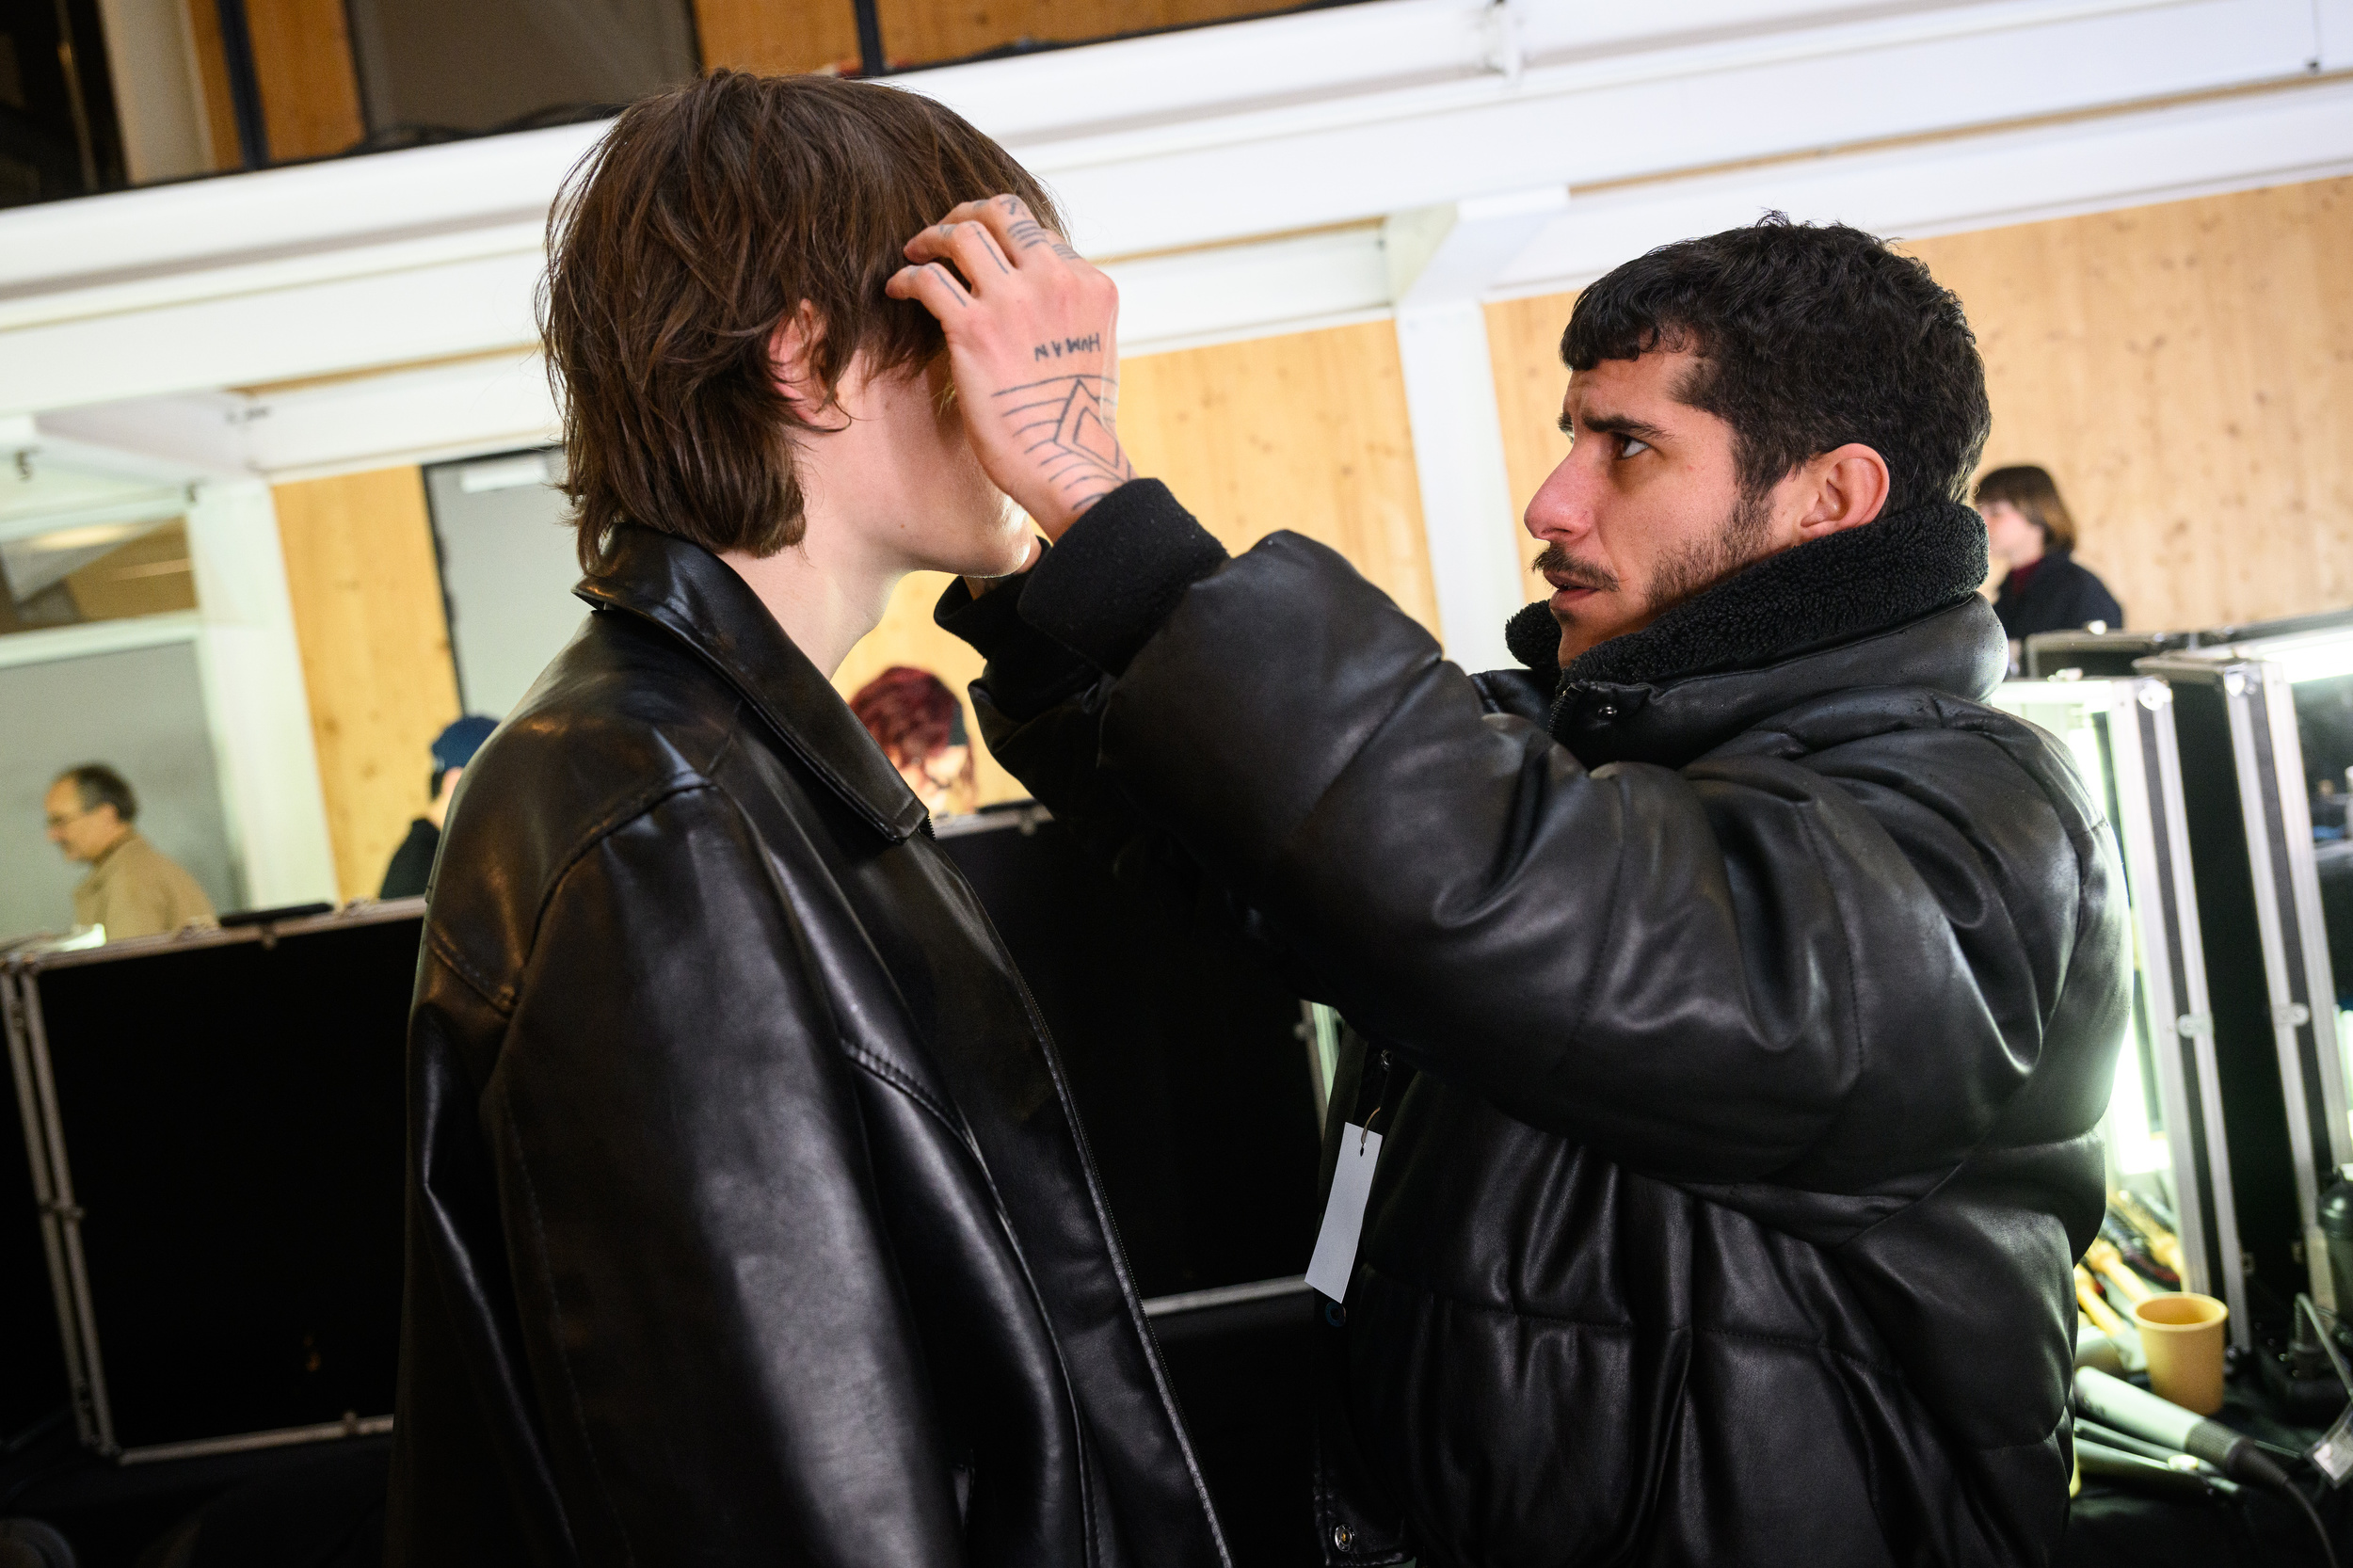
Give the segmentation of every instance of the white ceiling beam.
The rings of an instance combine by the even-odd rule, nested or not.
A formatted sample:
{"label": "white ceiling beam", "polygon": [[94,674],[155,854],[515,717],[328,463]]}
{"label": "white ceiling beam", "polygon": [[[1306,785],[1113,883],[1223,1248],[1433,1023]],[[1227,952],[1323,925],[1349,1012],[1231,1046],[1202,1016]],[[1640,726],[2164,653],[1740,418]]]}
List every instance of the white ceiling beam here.
{"label": "white ceiling beam", "polygon": [[2314,71],[2331,72],[2353,69],[2353,0],[2315,0],[2315,21],[2318,36],[2318,45],[2313,62]]}
{"label": "white ceiling beam", "polygon": [[[908,75],[904,82],[959,103],[1057,184],[1096,254],[1185,250],[1127,262],[1129,349],[1294,328],[1380,309],[1364,239],[1218,248],[1237,237],[1348,223],[1504,191],[1609,182],[1998,122],[1983,136],[1875,153],[1911,232],[1974,222],[2003,202],[2000,186],[1918,178],[1919,168],[1968,168],[1965,144],[2026,116],[2079,115],[2139,96],[2302,81],[2347,1],[2263,0],[1967,0],[1836,13],[1774,0],[1673,0],[1631,9],[1522,0],[1522,72],[1492,71],[1487,8],[1464,0],[1383,0],[1365,5]],[[531,343],[543,214],[555,184],[601,131],[579,125],[0,212],[0,415],[141,399],[481,353]],[[1657,194],[1603,193],[1533,248],[1557,260],[1514,263],[1508,287],[1577,275],[1611,220],[1631,233],[1681,202],[1693,223],[1801,178],[1788,170]],[[2092,119],[2026,133],[2054,156],[2016,188],[2066,187],[2052,201],[2098,203],[2118,184],[2171,179]],[[2219,187],[2327,165],[2263,142],[2273,120],[2251,115],[2250,133],[2183,156]]]}
{"label": "white ceiling beam", "polygon": [[[1080,237],[1098,254],[1127,254],[1355,219],[1484,192],[1657,174],[1740,158],[2087,108],[2305,72],[2319,52],[2311,0],[1965,0],[1863,12],[1755,0],[1667,0],[1613,16],[1570,0],[1525,0],[1527,67],[1517,80],[1487,67],[1486,6],[1460,0],[1379,2],[904,75],[896,82],[957,105],[1070,195]],[[559,180],[603,133],[596,123],[520,133],[0,212],[0,305],[152,281],[168,274],[228,273],[340,251],[387,251],[493,231],[500,246],[532,242]],[[1134,187],[1114,202],[1098,187],[1150,168],[1200,176]],[[1218,151],[1269,159],[1231,182]],[[1399,163],[1385,155],[1399,139],[1431,145]],[[1270,196],[1298,210],[1267,217],[1259,204]],[[347,267],[381,270],[383,263],[355,254]],[[1435,167],[1442,189],[1415,191]]]}
{"label": "white ceiling beam", "polygon": [[184,301],[0,330],[0,412],[63,408],[196,390],[261,383],[471,354],[533,342],[536,335],[533,298],[543,267],[536,249]]}
{"label": "white ceiling beam", "polygon": [[1919,238],[2353,173],[2353,80],[2341,79],[2103,119],[1743,168],[1579,194],[1571,208],[1536,236],[1497,281],[1499,295],[1524,295],[1574,287],[1659,244],[1753,222],[1766,210],[1781,210],[1801,220],[1848,222],[1878,234]]}
{"label": "white ceiling beam", "polygon": [[89,406],[42,415],[35,422],[38,445],[94,467],[185,482],[225,477],[248,478],[251,471],[242,427],[248,400],[231,392],[201,392],[168,398]]}
{"label": "white ceiling beam", "polygon": [[1382,230],[1367,225],[1342,231],[1109,263],[1105,266],[1120,293],[1119,345],[1123,355],[1148,354],[1232,338],[1261,336],[1385,311],[1392,298]]}
{"label": "white ceiling beam", "polygon": [[1646,178],[1738,161],[1968,129],[2261,82],[2296,80],[2309,72],[2315,39],[2310,0],[2190,0],[2164,6],[1975,5],[1811,30],[1801,36],[1679,48],[1649,56],[1529,66],[1516,87],[1496,74],[1069,140],[1016,143],[1027,165],[1051,183],[1073,215],[1081,248],[1112,252],[1193,244],[1400,211],[1499,191]]}

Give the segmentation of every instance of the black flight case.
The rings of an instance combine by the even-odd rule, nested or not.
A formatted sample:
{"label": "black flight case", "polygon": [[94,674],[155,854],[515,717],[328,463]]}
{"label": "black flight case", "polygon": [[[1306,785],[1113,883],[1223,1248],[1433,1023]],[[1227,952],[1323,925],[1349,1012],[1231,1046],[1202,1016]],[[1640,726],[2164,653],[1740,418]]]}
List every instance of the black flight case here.
{"label": "black flight case", "polygon": [[[47,1340],[23,1384],[8,1387],[11,1422],[34,1406],[70,1402],[84,1445],[125,1464],[220,1454],[390,1430],[401,1297],[405,1028],[422,928],[421,898],[72,951],[18,952],[0,965],[16,1138],[27,1160],[0,1178],[0,1242],[12,1282],[0,1297],[12,1344]],[[16,1279],[28,1263],[46,1282],[54,1326],[20,1321],[37,1306]]]}

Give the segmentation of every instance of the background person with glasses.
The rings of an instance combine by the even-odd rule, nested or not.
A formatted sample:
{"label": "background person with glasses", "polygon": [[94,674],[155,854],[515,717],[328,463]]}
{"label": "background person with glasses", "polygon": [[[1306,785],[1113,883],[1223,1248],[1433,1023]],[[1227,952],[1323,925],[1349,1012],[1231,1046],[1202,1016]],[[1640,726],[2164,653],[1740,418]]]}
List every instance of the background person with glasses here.
{"label": "background person with glasses", "polygon": [[136,798],[128,782],[115,770],[98,762],[69,769],[55,780],[44,797],[48,837],[71,861],[87,863],[91,870],[73,891],[75,927],[103,926],[108,941],[174,932],[185,926],[216,924],[215,907],[193,877],[136,831]]}

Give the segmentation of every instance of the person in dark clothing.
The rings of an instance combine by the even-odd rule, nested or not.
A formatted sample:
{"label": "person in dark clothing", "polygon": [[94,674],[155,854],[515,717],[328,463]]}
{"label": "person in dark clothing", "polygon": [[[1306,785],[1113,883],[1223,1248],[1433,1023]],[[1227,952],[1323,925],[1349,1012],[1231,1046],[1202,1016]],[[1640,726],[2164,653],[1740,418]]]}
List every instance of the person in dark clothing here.
{"label": "person in dark clothing", "polygon": [[1992,554],[2009,563],[2009,569],[1998,588],[1993,607],[2008,637],[2015,642],[2041,632],[2083,630],[2095,624],[2107,632],[2124,629],[2124,611],[2099,577],[2072,558],[2076,537],[2073,522],[2048,472],[2037,466],[2010,466],[1991,471],[1978,481],[1974,498],[1984,519]]}
{"label": "person in dark clothing", "polygon": [[[1921,266],[1855,230],[1769,223],[1661,248],[1583,290],[1562,341],[1571,452],[1527,510],[1553,594],[1512,624],[1522,668],[1472,677],[1332,550],[1285,532],[1233,558],[1157,482],[1134,477],[1109,423],[1115,293],[1081,261],[1028,242],[1016,209],[964,207],[913,241],[894,285],[941,314],[975,450],[1056,545],[1011,583],[952,585],[938,616],[987,657],[976,706],[994,754],[1115,866],[1257,932],[1350,1024],[1323,1167],[1374,1159],[1360,1246],[1337,1270],[1318,1334],[1320,1546],[1330,1564],[2025,1564],[2050,1561],[2068,1514],[2073,1261],[2103,1216],[2102,1117],[2131,1002],[2126,906],[2107,829],[2060,743],[1982,704],[2007,665],[2001,628],[1982,597],[1984,530],[1960,499],[1989,423],[1980,362],[1960,306]],[[1032,344],[1101,343],[1041,376]]]}
{"label": "person in dark clothing", "polygon": [[385,1553],[397,1568],[583,1564],[889,1564],[916,1568],[1221,1568],[1229,1561],[1040,1017],[984,910],[927,830],[927,813],[828,680],[911,569],[999,573],[1018,567],[1028,541],[966,445],[929,316],[882,297],[904,224],[1008,183],[1050,209],[1014,160],[945,106],[875,83],[719,72],[625,109],[553,209],[543,339],[563,385],[568,480],[592,616],[464,771],[428,909],[409,1032],[406,1295]]}
{"label": "person in dark clothing", "polygon": [[424,814],[411,821],[410,829],[392,856],[377,896],[386,900],[424,894],[428,888],[451,801],[463,769],[496,727],[496,719],[471,713],[453,721],[438,735],[429,749],[433,766],[427,784],[432,797]]}

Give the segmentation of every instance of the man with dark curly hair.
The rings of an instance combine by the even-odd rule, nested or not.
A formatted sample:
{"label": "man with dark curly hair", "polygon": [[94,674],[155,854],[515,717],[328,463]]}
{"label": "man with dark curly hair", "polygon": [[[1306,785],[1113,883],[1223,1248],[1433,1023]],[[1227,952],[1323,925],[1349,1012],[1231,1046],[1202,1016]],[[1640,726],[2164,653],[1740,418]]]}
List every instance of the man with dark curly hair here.
{"label": "man with dark curly hair", "polygon": [[994,754],[1121,867],[1189,867],[1192,899],[1235,905],[1353,1025],[1323,1157],[1337,1206],[1353,1189],[1363,1224],[1319,1249],[1322,1550],[1334,1563],[1964,1564],[2048,1561],[2068,1512],[2073,1263],[2104,1210],[2099,1121],[2131,1000],[2125,904],[2101,812],[2053,738],[1982,705],[2007,667],[2002,629],[1982,597],[1986,531],[1961,498],[1990,423],[1980,360],[1958,302],[1921,265],[1857,230],[1771,221],[1653,251],[1583,290],[1562,340],[1569,454],[1526,511],[1552,594],[1512,624],[1522,669],[1472,677],[1333,551],[1284,532],[1232,558],[1159,483],[1136,477],[1115,438],[1115,293],[1097,272],[1031,235],[1016,200],[963,206],[913,240],[894,287],[940,316],[976,451],[1056,544],[1021,578],[953,587],[939,613],[990,659],[974,696]]}

